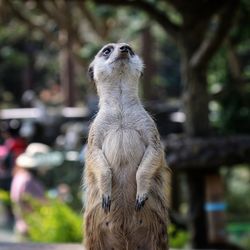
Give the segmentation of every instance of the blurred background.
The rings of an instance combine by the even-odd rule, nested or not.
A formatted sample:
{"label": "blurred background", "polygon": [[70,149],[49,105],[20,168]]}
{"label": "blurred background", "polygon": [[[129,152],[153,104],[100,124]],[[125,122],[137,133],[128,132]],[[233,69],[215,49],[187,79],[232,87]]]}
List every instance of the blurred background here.
{"label": "blurred background", "polygon": [[69,0],[0,0],[0,117],[1,125],[0,148],[0,241],[67,242],[82,242],[82,218],[84,195],[81,185],[82,173],[84,166],[84,155],[89,124],[98,110],[98,101],[94,84],[87,79],[88,66],[98,50],[108,42],[128,42],[144,60],[145,68],[140,87],[140,95],[145,107],[155,119],[166,151],[166,159],[173,173],[169,234],[172,248],[221,249],[250,249],[250,76],[250,2],[246,0],[192,0],[188,1],[174,0],[97,0],[93,1]]}

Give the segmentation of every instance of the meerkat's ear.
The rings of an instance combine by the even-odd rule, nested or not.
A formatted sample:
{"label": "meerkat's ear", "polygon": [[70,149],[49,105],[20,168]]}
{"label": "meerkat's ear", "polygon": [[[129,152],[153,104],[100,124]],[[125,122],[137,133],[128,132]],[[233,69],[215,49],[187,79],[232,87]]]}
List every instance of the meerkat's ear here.
{"label": "meerkat's ear", "polygon": [[88,75],[90,80],[93,81],[94,81],[94,68],[92,64],[91,63],[88,69]]}

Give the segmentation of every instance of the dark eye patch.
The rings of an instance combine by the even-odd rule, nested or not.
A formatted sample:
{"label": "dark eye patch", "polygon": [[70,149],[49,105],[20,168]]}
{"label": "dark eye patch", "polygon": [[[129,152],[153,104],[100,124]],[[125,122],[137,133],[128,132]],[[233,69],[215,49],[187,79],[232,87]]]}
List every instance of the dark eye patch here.
{"label": "dark eye patch", "polygon": [[113,52],[114,48],[113,46],[109,46],[104,48],[103,49],[101,52],[100,56],[102,56],[106,58],[104,59],[108,59],[111,53]]}

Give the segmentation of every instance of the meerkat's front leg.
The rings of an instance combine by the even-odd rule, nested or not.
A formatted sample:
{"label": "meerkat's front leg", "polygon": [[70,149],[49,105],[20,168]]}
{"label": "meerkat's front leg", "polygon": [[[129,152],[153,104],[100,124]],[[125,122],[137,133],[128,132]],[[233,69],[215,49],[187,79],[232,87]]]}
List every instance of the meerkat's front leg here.
{"label": "meerkat's front leg", "polygon": [[138,168],[136,175],[137,188],[136,203],[135,207],[136,211],[138,211],[143,207],[145,203],[148,198],[149,191],[151,186],[152,179],[157,169],[161,166],[164,155],[159,141],[155,142],[154,140],[154,143],[149,144],[145,152],[141,162]]}
{"label": "meerkat's front leg", "polygon": [[106,214],[110,211],[111,201],[112,180],[112,172],[106,159],[102,151],[99,147],[93,146],[91,149],[90,156],[92,163],[94,167],[93,170],[95,177],[96,177],[98,186],[101,194],[102,203],[102,207],[104,210]]}

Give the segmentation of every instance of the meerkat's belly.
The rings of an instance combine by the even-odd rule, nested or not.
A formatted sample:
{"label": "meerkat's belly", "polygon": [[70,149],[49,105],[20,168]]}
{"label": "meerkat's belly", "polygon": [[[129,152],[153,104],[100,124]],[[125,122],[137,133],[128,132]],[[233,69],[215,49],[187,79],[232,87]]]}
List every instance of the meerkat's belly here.
{"label": "meerkat's belly", "polygon": [[140,135],[136,130],[132,129],[118,128],[120,129],[114,129],[109,131],[106,136],[103,144],[102,149],[107,160],[111,168],[115,168],[125,166],[138,166],[140,163],[142,158],[145,151],[145,144],[142,139]]}

